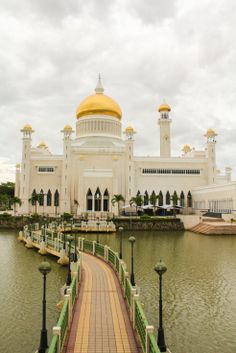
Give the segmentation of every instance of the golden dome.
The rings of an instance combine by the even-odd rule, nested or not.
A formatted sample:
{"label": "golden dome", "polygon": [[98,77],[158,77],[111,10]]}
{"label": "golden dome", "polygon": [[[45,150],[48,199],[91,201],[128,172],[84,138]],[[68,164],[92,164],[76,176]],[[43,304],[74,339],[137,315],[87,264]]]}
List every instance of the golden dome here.
{"label": "golden dome", "polygon": [[27,131],[32,131],[32,129],[31,125],[27,124],[25,124],[22,130]]}
{"label": "golden dome", "polygon": [[63,131],[67,132],[71,132],[72,131],[72,127],[69,125],[65,125]]}
{"label": "golden dome", "polygon": [[165,103],[164,103],[160,105],[158,109],[158,112],[167,111],[171,111],[171,109],[169,105]]}
{"label": "golden dome", "polygon": [[46,149],[47,147],[47,145],[43,142],[41,142],[38,146],[38,148]]}
{"label": "golden dome", "polygon": [[125,129],[125,133],[133,133],[134,131],[133,127],[129,126]]}
{"label": "golden dome", "polygon": [[214,130],[210,128],[207,130],[206,136],[216,136],[216,134]]}
{"label": "golden dome", "polygon": [[101,82],[101,78],[99,74],[99,76],[98,83],[95,89],[95,94],[90,96],[86,98],[82,101],[77,109],[76,113],[77,119],[84,116],[97,115],[105,115],[112,116],[121,120],[122,114],[121,110],[119,106],[112,98],[108,96],[103,94],[104,89],[103,88]]}
{"label": "golden dome", "polygon": [[186,143],[183,147],[183,151],[186,153],[190,152],[191,150],[190,146],[187,144]]}

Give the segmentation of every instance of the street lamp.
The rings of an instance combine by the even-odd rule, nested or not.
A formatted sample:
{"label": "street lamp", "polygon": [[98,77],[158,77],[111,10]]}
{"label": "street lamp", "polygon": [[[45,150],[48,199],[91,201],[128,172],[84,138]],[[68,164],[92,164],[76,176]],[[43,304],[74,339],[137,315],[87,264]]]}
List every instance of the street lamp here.
{"label": "street lamp", "polygon": [[135,237],[131,236],[130,238],[129,236],[129,241],[131,244],[131,270],[130,281],[133,287],[134,285],[135,287],[135,283],[134,268],[134,264],[133,249],[134,244],[136,240]]}
{"label": "street lamp", "polygon": [[65,233],[66,225],[66,221],[64,221],[63,224],[63,231],[64,229],[63,234],[63,248],[65,251],[66,245],[66,240]]}
{"label": "street lamp", "polygon": [[69,252],[68,256],[69,260],[68,265],[67,282],[66,281],[67,286],[70,286],[71,282],[71,243],[73,239],[73,237],[69,235],[67,236],[67,240],[69,243]]}
{"label": "street lamp", "polygon": [[154,268],[154,269],[157,273],[159,276],[159,321],[158,336],[157,343],[160,350],[160,352],[166,352],[166,347],[164,335],[163,321],[162,318],[162,276],[167,270],[165,263],[160,260],[160,262],[158,262]]}
{"label": "street lamp", "polygon": [[43,292],[42,311],[42,325],[40,341],[40,346],[38,350],[38,353],[45,353],[47,348],[48,348],[47,336],[46,321],[46,275],[51,271],[51,267],[49,263],[45,261],[41,263],[38,268],[41,273],[43,276]]}
{"label": "street lamp", "polygon": [[96,223],[97,227],[96,240],[97,244],[99,244],[99,226],[100,224],[99,219]]}
{"label": "street lamp", "polygon": [[122,258],[122,240],[123,232],[124,228],[123,227],[119,227],[118,230],[119,230],[120,240],[120,253],[119,256],[121,260]]}

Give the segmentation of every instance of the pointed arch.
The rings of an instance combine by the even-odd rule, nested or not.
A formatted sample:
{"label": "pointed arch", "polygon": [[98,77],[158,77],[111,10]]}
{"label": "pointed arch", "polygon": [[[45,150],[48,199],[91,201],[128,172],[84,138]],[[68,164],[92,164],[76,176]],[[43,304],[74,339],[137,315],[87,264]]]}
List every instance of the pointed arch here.
{"label": "pointed arch", "polygon": [[163,194],[161,190],[159,193],[159,199],[158,197],[159,204],[158,202],[159,206],[163,206]]}
{"label": "pointed arch", "polygon": [[39,206],[44,206],[44,194],[43,189],[41,189],[39,195]]}
{"label": "pointed arch", "polygon": [[103,211],[108,212],[109,210],[109,193],[107,189],[107,187],[103,195]]}
{"label": "pointed arch", "polygon": [[149,201],[149,195],[147,191],[147,189],[144,194],[144,205],[148,205]]}
{"label": "pointed arch", "polygon": [[185,206],[185,196],[183,191],[181,191],[180,198],[180,206],[183,207]]}
{"label": "pointed arch", "polygon": [[90,188],[89,188],[86,195],[86,199],[87,211],[92,211],[93,209],[93,195]]}
{"label": "pointed arch", "polygon": [[54,206],[58,207],[59,205],[59,193],[57,189],[56,190],[54,194]]}
{"label": "pointed arch", "polygon": [[192,207],[192,196],[190,191],[188,191],[187,198],[187,207]]}
{"label": "pointed arch", "polygon": [[94,197],[95,212],[96,211],[101,211],[101,193],[99,187],[97,187]]}
{"label": "pointed arch", "polygon": [[47,198],[46,202],[47,206],[51,206],[52,204],[52,194],[50,190],[50,188],[47,193]]}
{"label": "pointed arch", "polygon": [[170,193],[171,192],[167,191],[166,196],[166,205],[170,205]]}

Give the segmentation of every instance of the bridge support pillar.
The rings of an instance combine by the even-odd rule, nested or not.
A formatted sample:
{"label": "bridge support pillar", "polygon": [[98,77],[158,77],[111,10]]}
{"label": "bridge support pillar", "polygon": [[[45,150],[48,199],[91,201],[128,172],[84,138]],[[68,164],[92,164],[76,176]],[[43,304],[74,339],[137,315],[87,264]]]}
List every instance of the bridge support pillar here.
{"label": "bridge support pillar", "polygon": [[26,244],[24,245],[28,248],[32,248],[33,247],[32,242],[32,240],[30,236],[29,235],[26,239]]}
{"label": "bridge support pillar", "polygon": [[104,259],[107,263],[108,261],[108,252],[109,248],[106,244],[104,247]]}
{"label": "bridge support pillar", "polygon": [[96,250],[95,252],[96,248],[95,245],[96,247],[96,241],[93,241],[92,243],[93,247],[93,251],[92,249],[93,253],[94,256],[96,252]]}
{"label": "bridge support pillar", "polygon": [[135,311],[135,303],[138,299],[139,301],[139,294],[135,294],[133,295],[132,304],[132,310],[133,318],[132,316],[133,328],[135,329],[136,324]]}
{"label": "bridge support pillar", "polygon": [[40,244],[40,248],[38,252],[42,255],[45,255],[47,253],[46,246],[45,242],[43,240]]}
{"label": "bridge support pillar", "polygon": [[150,345],[149,334],[153,334],[154,332],[154,326],[150,325],[147,325],[146,328],[146,349],[145,353],[149,353],[150,349]]}
{"label": "bridge support pillar", "polygon": [[69,328],[72,320],[72,308],[73,310],[72,303],[72,292],[71,288],[67,288],[66,294],[67,293],[64,297],[66,298],[64,299],[68,298],[69,309],[68,311],[69,315],[68,320],[68,326]]}
{"label": "bridge support pillar", "polygon": [[57,335],[58,337],[57,352],[55,353],[61,353],[61,348],[60,344],[61,340],[61,328],[60,326],[56,326],[54,327],[53,328],[53,335]]}

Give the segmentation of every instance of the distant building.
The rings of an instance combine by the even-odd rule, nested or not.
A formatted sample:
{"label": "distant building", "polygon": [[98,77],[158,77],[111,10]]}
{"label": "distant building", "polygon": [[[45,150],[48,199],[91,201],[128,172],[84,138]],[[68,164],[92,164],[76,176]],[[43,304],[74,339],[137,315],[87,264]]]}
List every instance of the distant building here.
{"label": "distant building", "polygon": [[53,155],[44,142],[32,148],[32,135],[34,131],[30,125],[25,125],[21,131],[23,135],[22,154],[21,164],[16,166],[16,195],[22,200],[22,204],[17,211],[21,214],[33,213],[35,209],[34,202],[28,202],[32,195],[41,193],[43,196],[37,209],[38,213],[51,214],[68,212],[74,214],[86,211],[109,211],[117,213],[117,207],[112,206],[111,201],[114,194],[123,194],[128,205],[131,197],[141,194],[144,199],[144,204],[148,204],[149,197],[153,193],[159,196],[157,204],[162,205],[171,204],[171,196],[175,191],[179,198],[179,206],[209,209],[215,211],[229,212],[235,207],[236,197],[236,183],[231,181],[231,169],[227,167],[224,175],[219,174],[216,165],[216,134],[211,128],[205,133],[206,149],[198,151],[188,145],[183,146],[181,157],[171,157],[171,136],[170,129],[172,121],[170,117],[171,107],[167,104],[160,105],[158,122],[160,129],[160,156],[153,157],[145,156],[135,156],[133,152],[135,130],[129,126],[124,131],[124,138],[122,138],[122,113],[118,104],[111,98],[104,94],[100,76],[94,94],[84,99],[80,104],[76,113],[76,136],[72,137],[74,132],[71,126],[66,125],[62,131],[63,141],[63,155]]}

